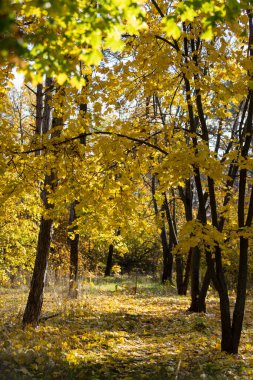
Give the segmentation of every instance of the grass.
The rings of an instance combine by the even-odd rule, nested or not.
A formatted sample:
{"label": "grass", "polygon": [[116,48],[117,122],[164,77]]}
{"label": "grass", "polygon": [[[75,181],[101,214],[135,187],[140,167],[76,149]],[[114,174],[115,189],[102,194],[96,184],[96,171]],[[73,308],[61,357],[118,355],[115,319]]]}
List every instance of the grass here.
{"label": "grass", "polygon": [[22,330],[21,321],[28,290],[18,289],[0,289],[0,380],[46,379],[93,379],[120,379],[124,380],[133,379],[163,380],[170,379],[253,379],[252,317],[253,305],[252,299],[248,300],[240,353],[237,357],[220,353],[220,334],[218,301],[213,295],[209,295],[207,314],[191,314],[186,311],[190,303],[189,297],[180,297],[175,294],[175,289],[169,285],[164,287],[148,278],[139,278],[135,294],[135,279],[95,279],[82,281],[79,300],[68,300],[66,287],[47,287],[43,309],[43,315],[59,312],[58,316],[44,322],[36,329],[30,327]]}

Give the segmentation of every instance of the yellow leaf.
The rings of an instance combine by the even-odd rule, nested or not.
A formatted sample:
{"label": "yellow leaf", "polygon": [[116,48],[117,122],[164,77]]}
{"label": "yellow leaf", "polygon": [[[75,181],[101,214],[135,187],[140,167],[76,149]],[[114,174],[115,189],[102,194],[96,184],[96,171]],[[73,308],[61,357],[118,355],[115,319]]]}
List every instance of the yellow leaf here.
{"label": "yellow leaf", "polygon": [[64,73],[60,73],[56,78],[58,83],[61,85],[65,84],[64,83],[68,78],[68,76]]}
{"label": "yellow leaf", "polygon": [[173,37],[174,39],[178,39],[179,38],[181,34],[181,30],[180,29],[173,18],[169,18],[164,21],[164,28],[163,28],[167,35]]}
{"label": "yellow leaf", "polygon": [[213,36],[213,31],[211,26],[208,26],[206,30],[201,34],[201,38],[205,40],[212,40]]}

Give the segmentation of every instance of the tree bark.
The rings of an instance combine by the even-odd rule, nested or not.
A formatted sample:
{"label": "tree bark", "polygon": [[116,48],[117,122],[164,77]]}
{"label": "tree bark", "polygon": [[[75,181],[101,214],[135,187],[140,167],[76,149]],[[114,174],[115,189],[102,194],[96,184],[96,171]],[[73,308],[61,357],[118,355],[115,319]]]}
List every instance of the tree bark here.
{"label": "tree bark", "polygon": [[[69,296],[72,298],[78,298],[78,268],[79,246],[79,235],[76,231],[76,227],[74,226],[71,231],[72,231],[74,235],[74,239],[69,239],[70,251],[70,262],[69,285]],[[69,224],[71,225],[77,218],[75,208],[79,201],[75,200],[70,207],[70,213]],[[84,117],[87,113],[87,103],[80,103],[80,114]],[[86,136],[84,135],[80,137],[80,144],[86,145]],[[82,92],[85,92],[85,89],[83,87]]]}
{"label": "tree bark", "polygon": [[107,259],[105,272],[104,276],[106,277],[111,276],[112,265],[113,261],[113,255],[114,247],[112,243],[111,245],[110,243],[109,248]]}
{"label": "tree bark", "polygon": [[[78,252],[79,238],[79,234],[74,231],[76,231],[76,227],[72,227],[71,231],[74,235],[74,239],[69,239],[70,251],[70,264],[69,285],[69,296],[72,298],[77,298],[78,296]],[[71,205],[70,210],[70,217],[69,224],[71,225],[76,219],[76,214],[75,207],[78,201],[74,201]]]}
{"label": "tree bark", "polygon": [[206,310],[206,297],[207,293],[210,283],[210,273],[208,269],[207,268],[202,284],[201,289],[198,290],[198,293],[192,290],[191,304],[189,310],[191,312],[199,313],[204,312],[205,314]]}
{"label": "tree bark", "polygon": [[[106,267],[104,276],[107,277],[107,276],[111,276],[111,272],[113,264],[113,260],[114,246],[113,244],[110,244],[107,258]],[[119,227],[118,230],[116,232],[116,236],[119,236],[121,232],[121,230]]]}
{"label": "tree bark", "polygon": [[188,254],[185,269],[183,284],[182,289],[182,295],[186,295],[187,293],[189,283],[190,279],[191,268],[192,254],[192,250],[191,248]]}
{"label": "tree bark", "polygon": [[42,307],[43,301],[43,293],[45,284],[49,251],[51,239],[53,221],[51,219],[45,220],[42,216],[40,224],[40,228],[37,247],[37,251],[35,264],[32,278],[30,290],[28,298],[27,303],[23,317],[23,325],[31,324],[38,325]]}
{"label": "tree bark", "polygon": [[[32,279],[28,298],[23,317],[23,326],[30,324],[37,325],[39,322],[43,301],[43,297],[47,268],[52,232],[53,221],[51,218],[47,219],[42,215],[41,219],[38,239],[36,256]],[[41,194],[41,198],[43,203],[44,209],[50,211],[54,206],[48,202],[48,192],[54,190],[56,183],[56,179],[55,170],[51,168],[50,174],[46,174]],[[50,129],[50,120],[51,108],[50,103],[51,96],[49,88],[52,84],[52,78],[46,78],[47,94],[45,98],[43,120],[43,134],[47,133]],[[58,136],[61,132],[56,128],[64,123],[61,117],[56,114],[53,118],[51,127],[52,131],[51,138]],[[56,129],[54,134],[55,127]]]}
{"label": "tree bark", "polygon": [[200,290],[199,288],[200,286],[199,274],[200,270],[200,251],[198,247],[194,247],[196,248],[193,248],[192,256],[191,275],[191,305],[189,310],[193,312],[197,312],[199,311],[198,302]]}
{"label": "tree bark", "polygon": [[[189,179],[185,181],[185,186],[184,190],[181,186],[178,187],[179,195],[184,205],[186,220],[187,221],[191,221],[193,217],[192,214],[192,196],[193,198],[191,180]],[[183,264],[181,264],[182,272],[182,278],[180,282],[177,286],[178,288],[178,294],[181,295],[186,295],[191,275],[192,257],[192,249],[190,249],[188,254],[185,269]],[[182,257],[181,260],[183,260]]]}
{"label": "tree bark", "polygon": [[[35,131],[35,138],[39,139],[38,138],[42,135],[42,119],[43,101],[43,86],[42,84],[38,84],[37,86],[36,97],[36,112]],[[38,150],[39,151],[35,152],[35,155],[40,155],[40,151]]]}
{"label": "tree bark", "polygon": [[[167,235],[164,218],[164,211],[163,211],[161,216],[161,220],[158,221],[161,222],[161,234],[160,234],[162,246],[163,254],[163,264],[162,279],[162,283],[164,283],[168,281],[172,282],[173,257],[172,252],[173,244],[171,240],[169,244],[168,245]],[[156,191],[156,178],[154,174],[152,177],[152,197],[155,214],[158,219],[159,217],[159,210],[157,202],[155,197]],[[163,210],[164,208],[164,203],[163,205]]]}

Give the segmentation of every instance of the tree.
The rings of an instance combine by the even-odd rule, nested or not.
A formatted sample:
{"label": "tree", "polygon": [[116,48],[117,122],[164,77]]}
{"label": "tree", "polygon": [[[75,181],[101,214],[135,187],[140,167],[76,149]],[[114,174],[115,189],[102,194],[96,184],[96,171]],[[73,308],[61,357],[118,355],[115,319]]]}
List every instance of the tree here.
{"label": "tree", "polygon": [[[52,235],[53,221],[52,216],[45,215],[45,212],[50,212],[53,206],[50,204],[49,197],[50,192],[54,191],[57,182],[56,169],[51,167],[46,175],[42,186],[41,197],[43,204],[45,210],[41,217],[36,256],[30,290],[26,306],[23,317],[23,325],[32,324],[38,325],[43,302],[43,293],[45,284],[50,246]],[[47,93],[45,97],[43,121],[42,126],[42,130],[45,135],[50,131],[51,133],[51,138],[53,139],[59,136],[60,131],[59,127],[62,128],[63,124],[63,120],[62,115],[56,107],[55,107],[52,119],[52,126],[50,123],[51,105],[50,107],[51,94],[50,93],[53,82],[51,78],[46,78],[46,87]],[[58,89],[58,93],[62,91],[62,89]]]}

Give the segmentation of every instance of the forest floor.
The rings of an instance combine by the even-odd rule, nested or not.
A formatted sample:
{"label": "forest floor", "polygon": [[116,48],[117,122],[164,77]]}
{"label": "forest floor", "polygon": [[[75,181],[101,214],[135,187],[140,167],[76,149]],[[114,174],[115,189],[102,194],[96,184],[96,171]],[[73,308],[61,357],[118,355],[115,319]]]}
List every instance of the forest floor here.
{"label": "forest floor", "polygon": [[178,297],[172,287],[155,284],[150,281],[142,280],[138,285],[136,295],[134,289],[134,283],[126,282],[116,283],[116,279],[98,280],[94,283],[83,283],[78,300],[68,300],[66,288],[50,287],[46,290],[43,311],[44,316],[59,313],[59,315],[41,322],[39,327],[22,329],[21,322],[28,290],[12,289],[0,289],[0,380],[49,379],[80,379],[84,380],[107,379],[137,380],[196,379],[253,379],[253,298],[248,298],[244,327],[239,356],[227,355],[220,352],[220,329],[218,299],[210,292],[207,302],[207,314],[192,314],[186,311],[190,302],[189,297]]}

